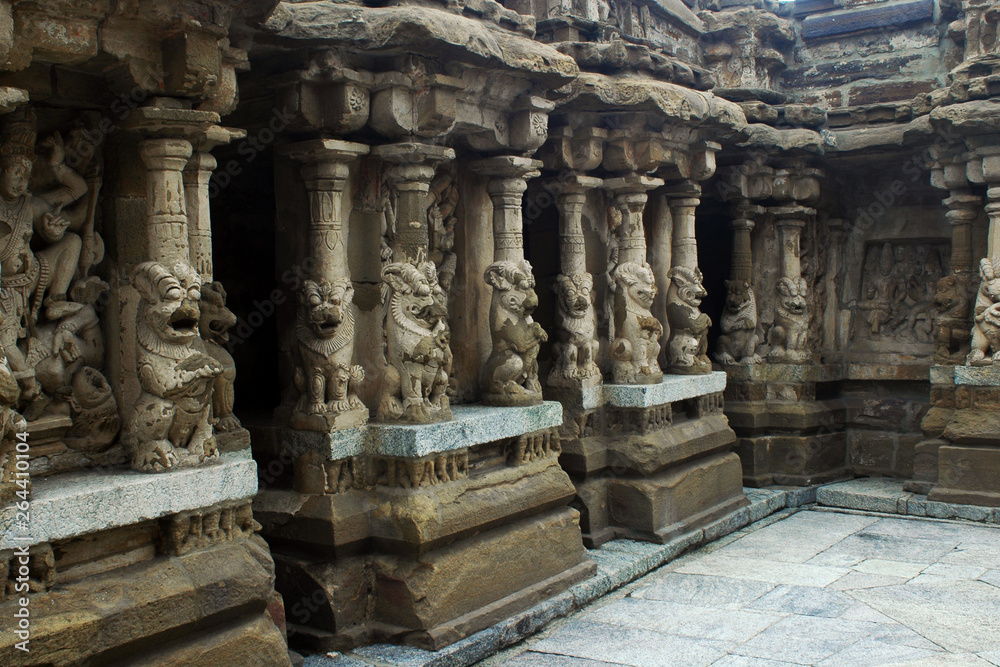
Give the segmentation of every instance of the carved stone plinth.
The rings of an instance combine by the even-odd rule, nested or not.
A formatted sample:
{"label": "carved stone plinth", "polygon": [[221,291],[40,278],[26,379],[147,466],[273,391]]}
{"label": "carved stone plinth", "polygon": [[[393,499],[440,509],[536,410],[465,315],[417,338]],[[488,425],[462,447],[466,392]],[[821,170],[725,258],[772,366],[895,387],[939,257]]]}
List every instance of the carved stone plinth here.
{"label": "carved stone plinth", "polygon": [[586,395],[562,397],[573,417],[563,425],[561,463],[574,480],[582,513],[581,522],[585,543],[592,548],[619,537],[662,543],[746,505],[742,490],[740,462],[732,450],[734,435],[722,413],[725,373],[717,372],[708,376],[666,377],[661,383],[641,385],[604,385],[600,399]]}
{"label": "carved stone plinth", "polygon": [[315,595],[313,610],[289,608],[292,645],[315,651],[337,650],[389,639],[429,649],[441,648],[559,592],[595,572],[580,540],[579,513],[568,506],[575,490],[559,463],[562,406],[549,401],[539,406],[504,408],[461,406],[454,408],[455,420],[423,425],[369,424],[362,428],[327,434],[271,428],[254,428],[254,449],[269,487],[258,499],[258,516],[275,553],[278,589],[289,600]]}
{"label": "carved stone plinth", "polygon": [[1000,413],[1000,370],[994,365],[989,367],[937,366],[931,369],[931,406],[921,425],[926,440],[916,446],[920,458],[915,466],[914,479],[907,484],[907,490],[928,494],[928,500],[995,507],[1000,507]]}
{"label": "carved stone plinth", "polygon": [[[847,477],[849,473],[848,437],[844,430],[847,412],[841,400],[816,400],[817,384],[825,380],[828,367],[768,363],[759,365],[728,367],[729,377],[726,392],[726,414],[738,438],[736,450],[743,464],[744,484],[748,486],[765,486],[773,484],[806,485]],[[831,379],[840,379],[835,372]]]}

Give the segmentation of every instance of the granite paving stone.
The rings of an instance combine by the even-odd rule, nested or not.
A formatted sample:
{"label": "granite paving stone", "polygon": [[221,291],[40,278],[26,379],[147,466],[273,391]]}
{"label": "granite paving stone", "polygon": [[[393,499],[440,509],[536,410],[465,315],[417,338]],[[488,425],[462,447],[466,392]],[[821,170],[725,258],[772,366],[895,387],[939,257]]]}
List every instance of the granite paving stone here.
{"label": "granite paving stone", "polygon": [[708,666],[727,653],[728,645],[722,642],[675,636],[639,628],[624,627],[580,620],[565,626],[532,646],[533,650],[641,667],[693,667]]}
{"label": "granite paving stone", "polygon": [[854,600],[839,591],[823,588],[781,585],[752,603],[746,608],[750,610],[786,614],[793,614],[834,618],[839,617],[854,605]]}
{"label": "granite paving stone", "polygon": [[[810,665],[829,667],[873,667],[882,665],[1000,667],[1000,542],[995,528],[962,521],[892,517],[828,509],[786,510],[701,547],[640,578],[619,591],[561,621],[561,625],[510,650],[505,660],[483,662],[484,667],[584,667],[588,665],[755,667]],[[609,573],[645,553],[641,546],[622,541],[596,558]],[[787,549],[783,560],[778,550],[783,543]]]}
{"label": "granite paving stone", "polygon": [[668,572],[653,578],[652,583],[633,592],[632,597],[701,606],[712,605],[722,609],[740,609],[773,589],[776,585],[768,583],[706,575],[683,574]]}

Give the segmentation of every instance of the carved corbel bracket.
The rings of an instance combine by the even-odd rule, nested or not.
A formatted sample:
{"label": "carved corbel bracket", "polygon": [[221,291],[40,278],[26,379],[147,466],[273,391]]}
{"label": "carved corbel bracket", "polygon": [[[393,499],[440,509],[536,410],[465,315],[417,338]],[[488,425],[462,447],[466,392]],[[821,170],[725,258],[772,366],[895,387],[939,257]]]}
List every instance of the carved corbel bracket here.
{"label": "carved corbel bracket", "polygon": [[370,126],[382,135],[392,139],[398,139],[414,135],[427,138],[448,134],[456,122],[458,93],[465,85],[461,79],[441,74],[424,74],[416,72],[409,74],[396,71],[375,74],[372,94]]}

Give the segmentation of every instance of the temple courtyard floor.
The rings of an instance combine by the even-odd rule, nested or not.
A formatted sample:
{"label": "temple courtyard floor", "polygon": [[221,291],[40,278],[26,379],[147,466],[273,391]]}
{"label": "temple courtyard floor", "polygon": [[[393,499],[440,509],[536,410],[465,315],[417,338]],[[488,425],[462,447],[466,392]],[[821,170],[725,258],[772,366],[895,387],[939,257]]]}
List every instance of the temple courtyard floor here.
{"label": "temple courtyard floor", "polygon": [[564,618],[555,620],[537,635],[478,664],[487,667],[601,667],[609,665],[655,666],[772,667],[814,665],[839,667],[897,665],[988,667],[1000,664],[1000,528],[990,525],[812,507],[773,515],[692,551]]}

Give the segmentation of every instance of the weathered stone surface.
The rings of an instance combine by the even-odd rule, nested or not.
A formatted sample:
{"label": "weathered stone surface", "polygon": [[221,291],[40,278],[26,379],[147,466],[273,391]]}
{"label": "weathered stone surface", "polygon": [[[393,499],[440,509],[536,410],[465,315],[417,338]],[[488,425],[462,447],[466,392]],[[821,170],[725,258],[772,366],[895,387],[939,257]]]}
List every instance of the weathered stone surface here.
{"label": "weathered stone surface", "polygon": [[[152,477],[128,472],[82,471],[54,478],[35,481],[32,485],[31,519],[28,533],[30,544],[50,542],[153,519],[190,509],[233,500],[250,499],[257,491],[257,466],[244,451],[222,455],[218,464],[203,468],[176,471],[168,475]],[[0,548],[11,548],[19,544],[12,529],[13,507],[0,509],[0,525],[5,529]]]}
{"label": "weathered stone surface", "polygon": [[885,29],[891,26],[898,26],[930,19],[933,13],[933,3],[928,0],[907,0],[909,1],[889,3],[885,6],[861,7],[809,16],[802,21],[802,35],[806,40],[865,30]]}

